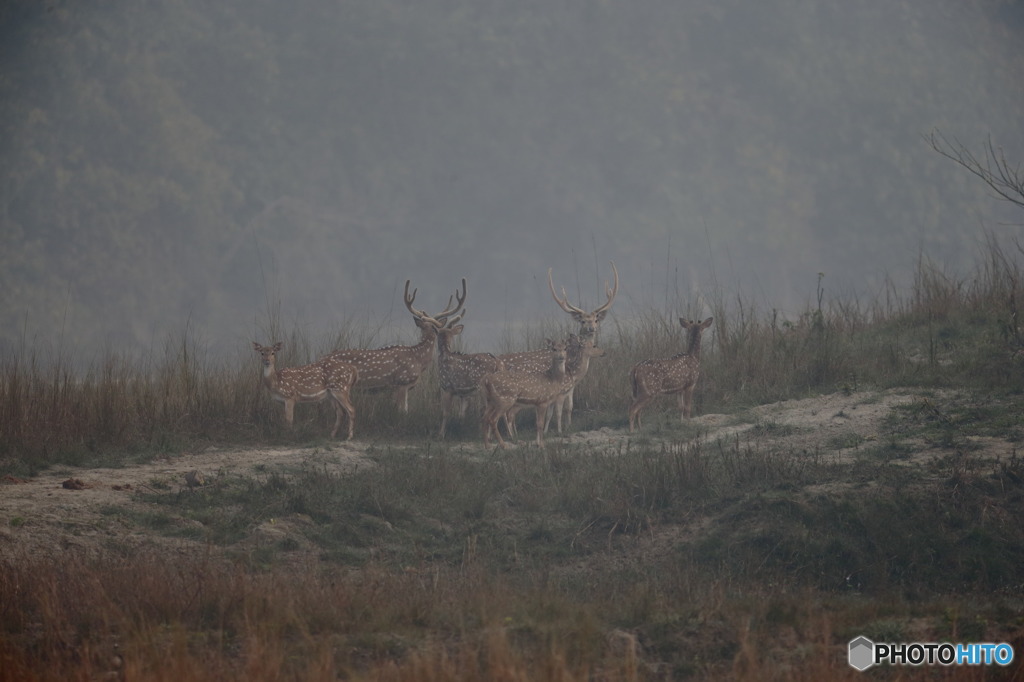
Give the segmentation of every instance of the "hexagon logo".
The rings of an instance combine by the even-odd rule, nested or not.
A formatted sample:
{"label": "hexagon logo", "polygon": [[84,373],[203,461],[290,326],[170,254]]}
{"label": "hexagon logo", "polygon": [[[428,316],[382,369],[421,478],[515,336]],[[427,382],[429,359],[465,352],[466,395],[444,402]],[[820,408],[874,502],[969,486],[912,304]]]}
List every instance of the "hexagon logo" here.
{"label": "hexagon logo", "polygon": [[860,636],[849,642],[848,662],[850,666],[860,671],[864,671],[874,664],[874,643],[870,640],[863,636]]}

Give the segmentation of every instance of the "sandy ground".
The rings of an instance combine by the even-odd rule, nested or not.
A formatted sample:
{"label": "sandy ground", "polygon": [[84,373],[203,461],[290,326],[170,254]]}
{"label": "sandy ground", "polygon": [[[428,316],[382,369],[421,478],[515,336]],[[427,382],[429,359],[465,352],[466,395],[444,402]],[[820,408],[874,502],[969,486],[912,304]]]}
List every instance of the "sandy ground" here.
{"label": "sandy ground", "polygon": [[29,552],[63,551],[75,547],[84,548],[97,547],[112,539],[128,544],[154,542],[172,545],[189,545],[191,541],[147,536],[118,522],[115,514],[103,513],[114,506],[143,511],[148,507],[135,493],[144,491],[171,494],[191,494],[187,474],[199,471],[204,485],[215,486],[218,478],[226,474],[264,475],[277,470],[312,464],[333,471],[350,471],[365,460],[366,444],[338,442],[329,452],[308,448],[262,449],[249,450],[229,449],[182,454],[175,457],[119,468],[93,468],[57,467],[31,479],[0,479],[0,556],[13,556]]}
{"label": "sandy ground", "polygon": [[[0,479],[0,558],[39,552],[61,552],[73,547],[89,549],[113,540],[122,545],[153,543],[184,549],[195,541],[143,534],[138,528],[125,525],[111,507],[145,512],[148,505],[136,493],[141,491],[191,495],[187,474],[200,471],[206,486],[215,486],[218,478],[226,474],[263,475],[308,464],[343,472],[371,463],[366,457],[367,443],[338,441],[328,449],[305,448],[240,450],[228,449],[189,453],[144,464],[113,468],[84,469],[61,466],[28,480]],[[721,438],[756,438],[761,445],[809,450],[834,441],[836,436],[856,435],[868,442],[876,439],[883,421],[895,405],[924,404],[922,398],[908,391],[895,391],[843,393],[760,406],[740,416],[709,414],[693,419],[706,430],[701,437],[709,441]],[[621,452],[631,436],[623,429],[605,428],[566,435],[570,443]],[[992,441],[986,454],[997,457],[1009,454],[1005,441]],[[459,443],[455,451],[483,452],[481,443]],[[520,433],[521,447],[531,447],[533,433]],[[788,428],[763,428],[766,424]]]}

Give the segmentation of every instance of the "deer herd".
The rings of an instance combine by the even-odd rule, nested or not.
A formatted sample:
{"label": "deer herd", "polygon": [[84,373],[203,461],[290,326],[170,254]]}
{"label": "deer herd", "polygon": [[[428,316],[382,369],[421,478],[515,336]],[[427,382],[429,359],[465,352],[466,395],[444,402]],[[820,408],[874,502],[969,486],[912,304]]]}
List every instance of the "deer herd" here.
{"label": "deer herd", "polygon": [[[465,329],[460,322],[465,317],[466,279],[439,314],[431,315],[414,307],[417,290],[409,292],[410,280],[405,283],[404,302],[421,334],[419,342],[411,346],[396,345],[373,349],[337,349],[314,363],[298,367],[276,368],[276,355],[282,348],[280,341],[269,347],[253,342],[253,348],[262,358],[264,384],[273,399],[284,404],[286,423],[292,426],[295,403],[332,400],[337,416],[330,437],[336,437],[344,414],[347,420],[347,439],[352,439],[356,415],[351,396],[353,389],[391,391],[399,411],[408,412],[408,394],[433,361],[436,344],[439,385],[442,393],[439,437],[443,438],[456,400],[460,417],[465,415],[468,399],[475,394],[483,397],[484,405],[481,423],[485,447],[490,447],[492,435],[500,446],[508,447],[499,429],[500,422],[510,438],[516,437],[515,414],[526,406],[535,408],[536,444],[541,446],[552,416],[561,434],[563,417],[570,426],[575,386],[586,376],[591,360],[606,354],[597,344],[598,331],[618,292],[619,278],[613,262],[614,285],[605,284],[606,302],[590,313],[569,303],[563,287],[560,298],[548,270],[548,285],[555,302],[579,324],[578,332],[563,340],[548,340],[545,349],[499,355],[488,353],[463,353],[452,350],[452,340]],[[690,419],[693,393],[699,376],[701,335],[713,323],[710,317],[703,321],[678,320],[689,338],[686,350],[670,357],[643,360],[632,367],[629,376],[633,401],[628,410],[629,432],[640,427],[640,412],[659,395],[678,395],[681,418]]]}

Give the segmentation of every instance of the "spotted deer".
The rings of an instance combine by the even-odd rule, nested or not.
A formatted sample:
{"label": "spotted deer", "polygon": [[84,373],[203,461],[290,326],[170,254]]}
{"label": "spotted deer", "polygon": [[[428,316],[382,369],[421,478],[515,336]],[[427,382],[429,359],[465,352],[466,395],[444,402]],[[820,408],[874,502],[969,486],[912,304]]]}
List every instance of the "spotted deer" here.
{"label": "spotted deer", "polygon": [[501,447],[507,447],[497,427],[498,420],[507,414],[512,407],[517,404],[534,406],[536,411],[536,442],[539,447],[543,446],[543,429],[546,410],[555,399],[571,387],[571,376],[566,373],[566,342],[548,340],[549,354],[549,367],[545,371],[537,373],[515,373],[507,369],[486,376],[483,381],[486,400],[486,407],[482,420],[485,447],[489,447],[491,433],[495,435]]}
{"label": "spotted deer", "polygon": [[605,286],[607,301],[591,312],[587,312],[582,309],[572,305],[568,302],[568,298],[563,286],[561,299],[556,293],[552,278],[552,269],[549,267],[548,278],[549,288],[554,299],[563,310],[571,315],[580,325],[578,335],[584,338],[595,337],[595,341],[600,328],[600,324],[606,316],[616,296],[619,284],[618,275],[614,262],[610,262],[613,271],[614,285],[610,288],[606,280]]}
{"label": "spotted deer", "polygon": [[709,317],[702,322],[692,321],[680,318],[679,322],[688,334],[687,351],[668,358],[648,359],[634,365],[630,372],[630,379],[633,401],[628,410],[629,431],[633,432],[635,427],[641,426],[640,413],[656,396],[678,394],[681,418],[689,419],[691,415],[693,393],[700,373],[700,353],[702,332],[712,325],[713,318]]}
{"label": "spotted deer", "polygon": [[404,302],[421,332],[420,342],[413,346],[394,345],[375,349],[349,349],[335,350],[324,358],[349,363],[357,367],[358,373],[356,388],[367,390],[392,390],[396,404],[402,412],[408,412],[408,394],[433,361],[435,340],[447,317],[458,311],[465,299],[466,282],[463,278],[461,297],[456,290],[456,304],[453,308],[451,297],[445,310],[433,316],[413,307],[417,289],[409,294],[410,280],[405,283]]}
{"label": "spotted deer", "polygon": [[[553,404],[553,412],[555,419],[557,432],[562,434],[562,416],[564,410],[567,420],[567,427],[571,425],[572,398],[575,388],[588,373],[591,358],[604,356],[606,351],[595,346],[595,338],[571,335],[567,351],[566,370],[572,380],[572,385],[570,389],[559,397]],[[545,433],[547,430],[551,415],[550,414],[545,422]]]}
{"label": "spotted deer", "polygon": [[[497,356],[507,371],[517,374],[539,374],[549,370],[551,363],[551,352],[549,348],[539,350],[515,352]],[[508,414],[502,416],[500,420],[504,423],[508,437],[514,440],[517,436],[515,416],[520,409],[512,408]]]}
{"label": "spotted deer", "polygon": [[437,333],[438,363],[439,384],[442,391],[442,418],[438,438],[445,438],[446,426],[454,400],[459,399],[459,418],[464,417],[469,398],[478,391],[485,376],[503,369],[504,365],[497,357],[490,353],[464,354],[451,349],[452,339],[462,333],[464,325],[458,323],[465,315],[465,309],[461,314],[447,322]]}
{"label": "spotted deer", "polygon": [[[607,302],[591,312],[587,312],[568,303],[567,296],[563,287],[561,298],[556,294],[552,278],[552,269],[549,267],[548,278],[549,288],[554,299],[564,311],[570,314],[579,324],[578,336],[584,339],[590,337],[594,339],[595,343],[601,322],[605,317],[615,298],[619,284],[617,270],[612,261],[614,284],[611,288],[606,284]],[[548,349],[530,351],[523,351],[504,354],[499,356],[509,369],[513,371],[544,371],[548,366],[550,358]]]}
{"label": "spotted deer", "polygon": [[283,369],[276,369],[276,355],[284,345],[280,341],[269,347],[253,342],[253,349],[261,355],[263,367],[263,382],[273,399],[284,403],[286,421],[289,427],[293,426],[294,405],[298,402],[318,402],[330,398],[335,407],[336,419],[331,434],[335,438],[344,412],[349,423],[347,439],[351,439],[354,431],[355,411],[349,395],[358,375],[357,367],[337,359],[325,358],[308,365]]}
{"label": "spotted deer", "polygon": [[[588,371],[591,358],[605,356],[605,351],[595,346],[594,337],[585,338],[571,334],[566,343],[567,348],[566,373],[571,377],[571,384],[568,390],[560,395],[552,403],[546,415],[543,431],[547,434],[552,417],[554,417],[558,434],[562,432],[562,418],[564,406],[575,388],[585,376]],[[514,406],[510,411],[506,422],[510,436],[515,436],[515,415],[523,406]],[[534,365],[525,369],[521,367],[519,371],[541,373],[545,368]]]}
{"label": "spotted deer", "polygon": [[[613,271],[614,283],[610,288],[606,280],[605,284],[606,302],[594,310],[589,312],[570,304],[563,286],[561,299],[556,295],[552,279],[552,271],[549,267],[548,279],[550,290],[554,299],[564,311],[570,314],[579,325],[578,335],[584,339],[592,338],[596,345],[601,322],[604,320],[616,296],[619,285],[618,273],[613,261],[609,263]],[[575,382],[573,387],[564,398],[558,409],[564,411],[568,426],[571,426],[572,414],[574,404]]]}
{"label": "spotted deer", "polygon": [[[584,339],[593,338],[596,345],[600,324],[606,316],[616,296],[619,285],[619,278],[614,262],[609,262],[613,271],[614,284],[610,286],[605,282],[606,302],[592,311],[588,312],[569,303],[567,295],[563,286],[561,298],[556,292],[552,277],[552,268],[549,268],[548,277],[549,289],[555,302],[579,324],[578,336]],[[547,368],[549,361],[549,350],[527,351],[505,354],[499,356],[509,370],[515,372],[542,372]],[[571,425],[571,416],[573,407],[574,385],[562,402],[561,406],[566,416],[567,425]],[[515,433],[515,422],[506,418],[506,425],[511,438]]]}

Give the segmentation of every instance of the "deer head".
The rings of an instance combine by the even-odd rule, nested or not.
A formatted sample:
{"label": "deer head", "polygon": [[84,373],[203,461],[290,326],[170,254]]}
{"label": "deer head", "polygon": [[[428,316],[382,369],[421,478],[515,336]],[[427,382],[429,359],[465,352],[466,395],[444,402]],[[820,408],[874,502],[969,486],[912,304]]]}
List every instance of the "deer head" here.
{"label": "deer head", "polygon": [[283,346],[282,342],[278,342],[271,346],[263,346],[257,342],[253,341],[252,344],[255,351],[260,354],[263,366],[267,369],[273,368],[275,365],[275,359],[276,353],[280,351]]}
{"label": "deer head", "polygon": [[595,310],[588,312],[569,303],[563,286],[561,299],[556,292],[552,278],[552,268],[549,268],[548,277],[549,288],[554,299],[563,310],[571,315],[580,325],[579,336],[590,337],[596,336],[601,322],[605,317],[613,302],[617,292],[619,282],[617,272],[614,263],[610,262],[613,271],[614,285],[610,288],[606,280],[605,286],[607,301]]}

